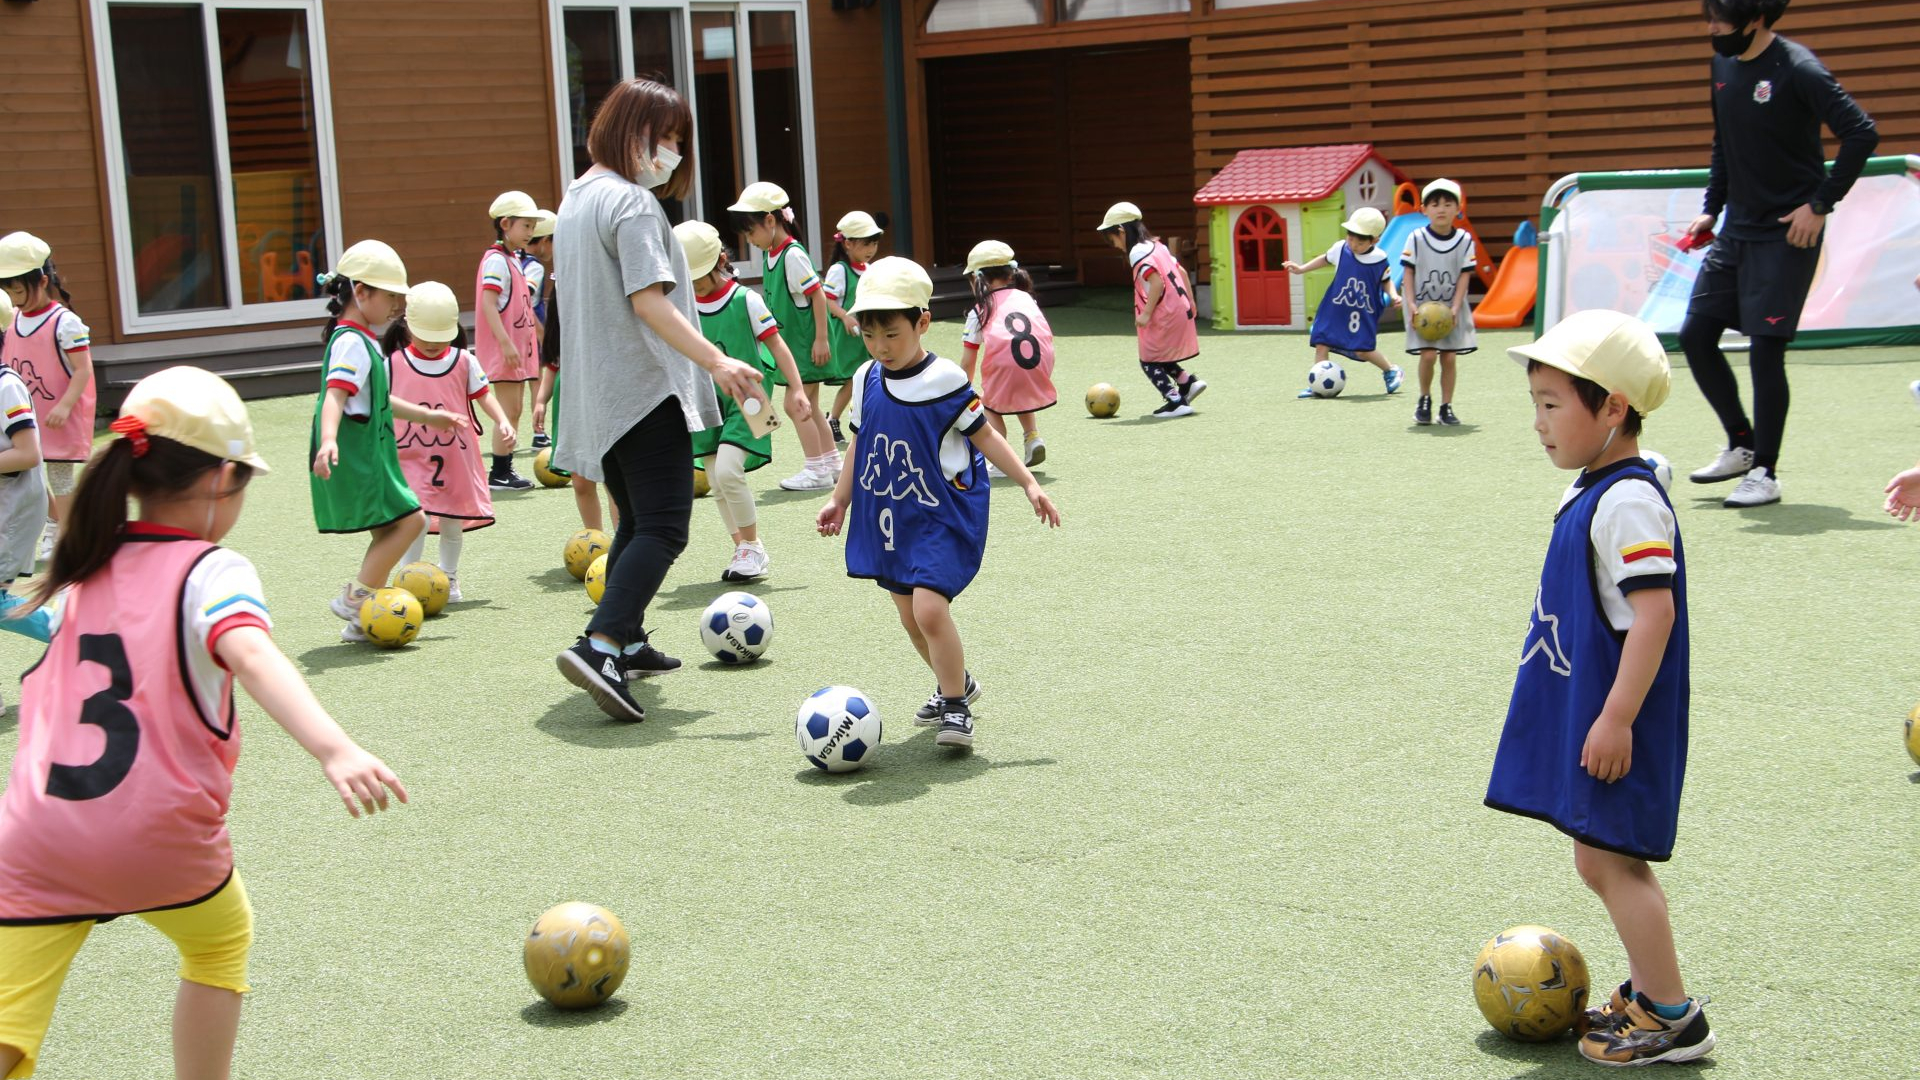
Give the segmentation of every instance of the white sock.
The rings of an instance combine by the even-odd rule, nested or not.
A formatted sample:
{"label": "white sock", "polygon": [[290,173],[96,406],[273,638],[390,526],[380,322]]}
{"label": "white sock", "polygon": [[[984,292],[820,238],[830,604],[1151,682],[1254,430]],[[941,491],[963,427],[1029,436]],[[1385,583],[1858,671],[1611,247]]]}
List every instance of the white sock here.
{"label": "white sock", "polygon": [[439,541],[438,551],[440,567],[451,577],[457,576],[460,558],[464,541],[464,532],[457,523],[441,518],[439,522],[442,530]]}

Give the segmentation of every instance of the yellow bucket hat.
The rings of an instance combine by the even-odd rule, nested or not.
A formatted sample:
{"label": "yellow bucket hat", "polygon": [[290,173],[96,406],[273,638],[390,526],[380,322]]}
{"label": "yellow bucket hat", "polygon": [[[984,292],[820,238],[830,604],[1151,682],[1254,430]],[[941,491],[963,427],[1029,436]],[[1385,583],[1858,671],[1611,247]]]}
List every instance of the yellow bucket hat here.
{"label": "yellow bucket hat", "polygon": [[378,240],[363,240],[348,248],[336,263],[334,273],[357,283],[403,295],[410,290],[404,265],[392,247]]}
{"label": "yellow bucket hat", "polygon": [[204,369],[188,366],[174,366],[145,377],[132,388],[121,407],[115,430],[133,438],[134,433],[123,431],[125,420],[136,419],[143,434],[165,437],[225,460],[247,464],[262,474],[270,470],[255,448],[253,429],[245,405],[229,383]]}
{"label": "yellow bucket hat", "polygon": [[965,273],[972,274],[984,268],[995,266],[1018,266],[1014,253],[1010,246],[998,240],[986,240],[975,245],[969,253],[965,268]]}
{"label": "yellow bucket hat", "polygon": [[714,226],[699,220],[688,220],[674,227],[673,232],[680,243],[688,260],[690,277],[697,280],[712,272],[717,263],[723,248],[719,233]]}
{"label": "yellow bucket hat", "polygon": [[862,277],[858,294],[849,314],[857,314],[867,311],[894,311],[930,308],[933,286],[928,272],[917,263],[904,257],[892,256],[876,260]]}
{"label": "yellow bucket hat", "polygon": [[1532,343],[1508,349],[1509,356],[1524,366],[1530,359],[1596,383],[1611,393],[1623,393],[1632,409],[1644,416],[1651,413],[1667,399],[1671,382],[1669,357],[1653,329],[1636,317],[1610,310],[1593,309],[1572,314]]}
{"label": "yellow bucket hat", "polygon": [[518,190],[510,190],[499,195],[491,204],[489,210],[489,218],[496,219],[514,217],[537,218],[539,211],[537,205],[530,195]]}
{"label": "yellow bucket hat", "polygon": [[779,186],[770,182],[760,181],[748,185],[742,192],[737,201],[727,208],[732,211],[759,213],[773,213],[784,209],[791,203],[787,192]]}
{"label": "yellow bucket hat", "polygon": [[18,277],[42,268],[51,256],[51,247],[38,237],[23,231],[17,231],[0,238],[0,278]]}
{"label": "yellow bucket hat", "polygon": [[437,281],[427,281],[415,285],[408,291],[405,320],[409,334],[416,339],[431,343],[443,344],[454,341],[459,332],[459,302],[450,287]]}
{"label": "yellow bucket hat", "polygon": [[537,209],[534,215],[536,222],[532,232],[532,237],[536,239],[550,236],[554,233],[557,222],[557,216],[554,212],[544,209]]}
{"label": "yellow bucket hat", "polygon": [[1138,206],[1130,202],[1123,201],[1115,204],[1107,211],[1098,230],[1103,232],[1121,225],[1142,220],[1143,215]]}
{"label": "yellow bucket hat", "polygon": [[843,216],[836,225],[836,231],[843,237],[849,239],[867,239],[881,235],[884,231],[870,213],[855,210]]}

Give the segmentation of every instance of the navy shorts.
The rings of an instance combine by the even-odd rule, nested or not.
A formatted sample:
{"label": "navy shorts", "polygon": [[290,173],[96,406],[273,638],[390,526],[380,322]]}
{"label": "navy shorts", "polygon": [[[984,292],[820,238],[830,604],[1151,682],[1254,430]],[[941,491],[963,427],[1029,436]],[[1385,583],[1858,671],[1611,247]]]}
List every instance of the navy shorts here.
{"label": "navy shorts", "polygon": [[1766,336],[1790,340],[1795,337],[1802,310],[1819,265],[1822,247],[1795,248],[1784,240],[1746,241],[1722,238],[1715,240],[1697,276],[1688,311],[1732,326],[1748,337]]}

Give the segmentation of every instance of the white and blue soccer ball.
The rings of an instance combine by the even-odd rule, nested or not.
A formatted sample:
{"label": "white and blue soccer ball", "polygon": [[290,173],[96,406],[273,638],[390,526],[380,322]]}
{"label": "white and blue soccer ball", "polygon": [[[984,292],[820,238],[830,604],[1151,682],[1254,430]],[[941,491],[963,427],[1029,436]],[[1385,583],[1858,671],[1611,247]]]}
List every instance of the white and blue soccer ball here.
{"label": "white and blue soccer ball", "polygon": [[765,602],[746,592],[732,591],[719,596],[707,608],[701,617],[700,634],[704,646],[723,664],[745,664],[759,658],[768,648],[773,630],[772,616]]}
{"label": "white and blue soccer ball", "polygon": [[1657,451],[1647,450],[1643,454],[1644,459],[1653,472],[1663,490],[1670,492],[1673,479],[1673,472],[1671,462],[1663,455]]}
{"label": "white and blue soccer ball", "polygon": [[815,692],[802,703],[797,713],[796,736],[800,750],[812,765],[825,771],[839,773],[859,769],[869,762],[882,739],[882,722],[878,710],[862,692],[851,687],[835,685],[823,688]]}
{"label": "white and blue soccer ball", "polygon": [[1316,362],[1309,371],[1308,387],[1316,397],[1327,398],[1336,397],[1343,391],[1347,381],[1347,377],[1343,367],[1332,359]]}

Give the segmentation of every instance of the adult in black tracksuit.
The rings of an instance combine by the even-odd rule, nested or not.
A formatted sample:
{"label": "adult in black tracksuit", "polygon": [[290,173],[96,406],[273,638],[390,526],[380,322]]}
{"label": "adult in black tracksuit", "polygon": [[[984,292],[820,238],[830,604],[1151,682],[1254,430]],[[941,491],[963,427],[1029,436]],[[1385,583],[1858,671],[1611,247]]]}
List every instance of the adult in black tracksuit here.
{"label": "adult in black tracksuit", "polygon": [[[1879,140],[1874,124],[1809,49],[1772,31],[1789,0],[1703,0],[1715,55],[1712,64],[1712,99],[1715,128],[1710,178],[1702,214],[1690,227],[1690,234],[1706,236],[1724,207],[1727,219],[1698,276],[1680,339],[1694,378],[1726,429],[1729,445],[1713,462],[1690,475],[1696,484],[1742,479],[1724,505],[1746,508],[1780,501],[1776,468],[1790,399],[1784,360],[1817,268],[1826,217],[1851,188]],[[1754,390],[1754,420],[1749,422],[1732,369],[1718,343],[1730,326],[1751,338],[1749,364]],[[1820,129],[1823,122],[1841,141],[1831,173],[1826,169]]]}

